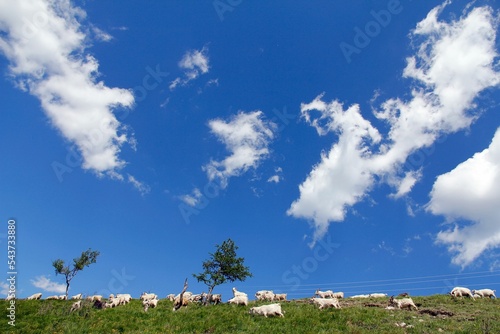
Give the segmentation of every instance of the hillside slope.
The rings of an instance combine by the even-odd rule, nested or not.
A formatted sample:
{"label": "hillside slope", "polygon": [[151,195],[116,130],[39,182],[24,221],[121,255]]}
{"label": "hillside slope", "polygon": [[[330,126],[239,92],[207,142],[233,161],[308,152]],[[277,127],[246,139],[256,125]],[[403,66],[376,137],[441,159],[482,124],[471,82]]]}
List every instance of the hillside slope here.
{"label": "hillside slope", "polygon": [[[342,309],[330,309],[320,310],[305,300],[282,302],[282,308],[285,312],[285,318],[266,318],[247,314],[250,307],[266,303],[251,302],[248,307],[225,304],[205,307],[198,305],[191,305],[172,313],[172,303],[167,300],[161,300],[156,308],[144,313],[140,300],[134,300],[129,304],[112,309],[96,310],[92,308],[90,302],[84,302],[82,309],[73,313],[69,312],[73,301],[43,300],[28,301],[19,299],[16,303],[16,327],[9,326],[9,318],[4,316],[0,324],[0,333],[189,333],[374,333],[500,333],[500,301],[481,299],[474,301],[468,299],[452,300],[449,296],[438,295],[412,298],[419,307],[419,311],[397,310],[386,310],[387,298],[359,300],[341,300]],[[1,308],[7,311],[8,302],[0,301]],[[401,328],[396,325],[402,323],[413,326]]]}

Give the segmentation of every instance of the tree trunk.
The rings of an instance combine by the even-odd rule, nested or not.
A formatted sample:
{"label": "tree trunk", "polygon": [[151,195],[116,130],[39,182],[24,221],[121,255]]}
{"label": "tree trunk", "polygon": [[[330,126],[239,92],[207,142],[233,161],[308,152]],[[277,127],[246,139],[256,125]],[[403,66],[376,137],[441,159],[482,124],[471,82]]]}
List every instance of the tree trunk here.
{"label": "tree trunk", "polygon": [[210,304],[212,299],[212,292],[215,286],[213,285],[209,287],[208,293],[206,299],[204,303],[204,305]]}
{"label": "tree trunk", "polygon": [[179,299],[179,303],[180,304],[174,305],[174,311],[175,311],[182,307],[183,303],[183,296],[188,287],[187,278],[185,280],[183,289],[181,293],[180,294]]}
{"label": "tree trunk", "polygon": [[66,289],[65,296],[66,294],[66,299],[70,299],[68,297],[68,292],[70,284],[70,283],[67,279],[66,282]]}

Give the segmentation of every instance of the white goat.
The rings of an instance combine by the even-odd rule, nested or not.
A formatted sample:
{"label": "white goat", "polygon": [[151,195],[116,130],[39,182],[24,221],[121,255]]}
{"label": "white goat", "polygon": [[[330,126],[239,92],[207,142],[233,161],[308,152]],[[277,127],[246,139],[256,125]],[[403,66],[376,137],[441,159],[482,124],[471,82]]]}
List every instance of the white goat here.
{"label": "white goat", "polygon": [[466,296],[472,298],[474,301],[474,296],[470,289],[463,287],[455,287],[450,293],[451,296],[454,297],[462,297]]}
{"label": "white goat", "polygon": [[332,294],[332,298],[343,299],[344,297],[344,293],[342,292],[335,292]]}
{"label": "white goat", "polygon": [[384,298],[388,296],[386,293],[373,293],[368,295],[370,296],[368,297],[373,298]]}
{"label": "white goat", "polygon": [[146,313],[149,307],[154,308],[156,308],[158,303],[158,299],[154,298],[155,299],[146,299],[142,301],[143,307]]}
{"label": "white goat", "polygon": [[149,293],[143,292],[140,297],[140,300],[143,301],[153,299],[158,299],[158,297],[157,295],[153,293]]}
{"label": "white goat", "polygon": [[337,309],[341,308],[340,304],[337,298],[311,298],[311,300],[314,304],[319,306],[319,309],[330,308],[330,307],[337,308]]}
{"label": "white goat", "polygon": [[272,301],[275,297],[275,295],[273,291],[267,290],[261,290],[256,292],[255,296],[259,301],[264,300]]}
{"label": "white goat", "polygon": [[275,315],[280,317],[284,317],[283,313],[281,309],[281,305],[279,304],[270,304],[268,305],[263,305],[258,307],[254,307],[250,308],[249,313],[251,314],[262,315],[267,318],[270,315]]}
{"label": "white goat", "polygon": [[490,298],[495,298],[496,300],[496,296],[495,294],[496,290],[488,289],[482,289],[478,290],[472,290],[472,294],[476,297],[476,296]]}
{"label": "white goat", "polygon": [[240,295],[235,297],[234,297],[228,300],[228,303],[233,304],[239,305],[243,305],[247,306],[248,304],[248,298],[249,297]]}
{"label": "white goat", "polygon": [[274,296],[274,300],[279,301],[286,301],[287,299],[287,294],[285,293],[281,293],[283,294],[275,294]]}
{"label": "white goat", "polygon": [[413,301],[412,298],[407,297],[409,298],[394,299],[394,296],[391,296],[390,300],[389,298],[389,305],[397,307],[399,309],[408,308],[409,310],[413,309],[418,310],[418,308]]}
{"label": "white goat", "polygon": [[80,300],[82,299],[82,295],[81,293],[76,295],[75,295],[70,298],[73,300]]}
{"label": "white goat", "polygon": [[36,293],[32,295],[28,297],[27,296],[27,300],[37,300],[41,299],[42,295],[42,293]]}
{"label": "white goat", "polygon": [[235,297],[240,296],[242,296],[248,298],[248,295],[246,293],[235,290],[237,289],[233,287],[232,289],[234,298]]}
{"label": "white goat", "polygon": [[72,306],[70,310],[70,312],[71,312],[81,309],[81,303],[82,301],[80,300],[72,304]]}
{"label": "white goat", "polygon": [[316,295],[321,298],[333,298],[333,291],[331,290],[324,291],[316,290],[315,295]]}

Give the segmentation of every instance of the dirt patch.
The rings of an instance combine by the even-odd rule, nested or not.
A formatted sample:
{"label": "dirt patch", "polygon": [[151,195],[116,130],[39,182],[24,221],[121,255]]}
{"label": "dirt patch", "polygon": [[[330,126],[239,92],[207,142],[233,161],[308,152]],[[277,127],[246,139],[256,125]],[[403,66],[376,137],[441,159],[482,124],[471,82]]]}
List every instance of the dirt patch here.
{"label": "dirt patch", "polygon": [[454,313],[449,311],[441,310],[424,309],[419,311],[420,314],[428,314],[434,316],[450,316],[450,317],[454,315]]}
{"label": "dirt patch", "polygon": [[368,307],[378,307],[382,308],[386,307],[386,304],[376,303],[364,303],[363,306]]}

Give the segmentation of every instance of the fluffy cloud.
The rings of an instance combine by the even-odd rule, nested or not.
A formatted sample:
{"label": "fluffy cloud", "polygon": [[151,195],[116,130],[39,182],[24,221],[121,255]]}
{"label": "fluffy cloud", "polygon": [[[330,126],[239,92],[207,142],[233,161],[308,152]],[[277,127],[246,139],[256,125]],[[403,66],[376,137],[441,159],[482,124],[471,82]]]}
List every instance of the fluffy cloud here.
{"label": "fluffy cloud", "polygon": [[133,176],[129,174],[128,175],[128,182],[133,185],[133,187],[141,193],[141,195],[144,195],[150,192],[151,188],[146,184],[140,181],[139,181]]}
{"label": "fluffy cloud", "polygon": [[260,111],[247,112],[240,112],[228,121],[218,119],[212,120],[208,123],[211,131],[225,146],[230,155],[220,161],[212,160],[202,168],[207,174],[210,181],[215,180],[219,181],[222,188],[226,187],[230,177],[239,175],[245,172],[251,168],[256,168],[261,160],[266,157],[269,153],[268,145],[274,137],[273,131],[277,126],[273,123],[263,119],[263,113]]}
{"label": "fluffy cloud", "polygon": [[44,276],[40,276],[35,278],[35,280],[31,280],[32,285],[38,288],[48,292],[61,293],[65,293],[66,289],[66,288],[65,284],[61,284],[53,282],[48,278]]}
{"label": "fluffy cloud", "polygon": [[178,64],[179,68],[184,71],[184,78],[178,77],[173,80],[169,86],[170,90],[174,90],[179,84],[183,86],[187,84],[191,81],[197,78],[202,74],[208,73],[209,69],[209,59],[207,55],[207,48],[204,47],[202,50],[198,50],[190,51],[186,52]]}
{"label": "fluffy cloud", "polygon": [[0,282],[0,294],[3,295],[7,296],[9,293],[9,284],[8,284],[4,282]]}
{"label": "fluffy cloud", "polygon": [[283,171],[281,167],[277,167],[276,166],[275,171],[276,174],[268,178],[267,182],[271,182],[278,183],[282,181],[283,179],[282,173]]}
{"label": "fluffy cloud", "polygon": [[433,186],[430,203],[429,201],[427,209],[434,214],[445,216],[449,222],[465,220],[473,223],[460,225],[457,223],[448,230],[440,232],[437,236],[437,242],[448,246],[449,251],[454,254],[453,263],[464,267],[470,264],[485,251],[500,246],[500,224],[498,220],[500,213],[500,190],[498,186],[500,182],[500,129],[498,129],[489,147],[478,153],[449,172],[438,177]]}
{"label": "fluffy cloud", "polygon": [[410,155],[433,144],[440,135],[466,129],[479,115],[475,110],[474,99],[485,89],[499,84],[500,76],[495,69],[496,50],[495,43],[497,20],[490,7],[472,8],[459,19],[449,22],[438,21],[438,17],[448,2],[432,10],[423,21],[419,22],[411,34],[416,50],[415,55],[408,58],[403,74],[411,83],[411,98],[407,100],[396,98],[385,101],[374,112],[375,117],[387,123],[390,129],[384,137],[362,116],[358,104],[346,108],[338,101],[324,102],[322,94],[309,103],[301,105],[302,117],[322,135],[332,132],[338,135],[338,141],[333,144],[329,152],[322,153],[319,163],[315,165],[305,181],[299,186],[300,197],[292,203],[288,211],[289,215],[309,220],[314,228],[313,243],[325,235],[330,223],[344,220],[347,209],[361,200],[373,188],[376,178],[397,189],[391,196],[398,198],[408,194],[421,177],[422,170],[404,170],[404,164]]}
{"label": "fluffy cloud", "polygon": [[190,194],[183,195],[179,197],[180,200],[192,207],[196,207],[199,204],[202,197],[203,196],[201,192],[198,188],[194,188],[196,189],[193,189],[192,193]]}
{"label": "fluffy cloud", "polygon": [[[332,131],[339,133],[339,140],[328,153],[322,153],[320,162],[313,169],[305,181],[299,186],[300,192],[300,198],[293,203],[287,213],[291,215],[312,220],[315,229],[314,240],[320,239],[326,233],[330,222],[344,220],[346,207],[354,204],[361,199],[368,187],[373,183],[372,176],[369,170],[369,161],[371,154],[366,143],[367,141],[375,143],[380,141],[380,135],[376,129],[372,127],[370,123],[362,118],[358,105],[354,105],[344,110],[343,105],[336,100],[328,104],[321,101],[322,96],[319,96],[309,104],[302,104],[301,109],[303,117],[322,134]],[[320,111],[320,118],[312,118],[312,111]]]}
{"label": "fluffy cloud", "polygon": [[278,183],[282,180],[281,179],[279,175],[274,175],[270,177],[269,177],[267,181],[267,182],[271,182]]}
{"label": "fluffy cloud", "polygon": [[[45,1],[41,0],[0,1],[0,50],[10,62],[10,73],[20,88],[29,92],[40,100],[42,107],[52,124],[61,134],[67,140],[78,148],[83,158],[83,168],[101,174],[109,172],[114,173],[126,163],[119,158],[121,146],[130,140],[126,134],[125,127],[121,125],[113,113],[116,108],[133,106],[134,100],[133,95],[129,90],[107,87],[102,81],[98,81],[98,61],[85,51],[89,41],[80,22],[85,18],[85,12],[77,7],[73,7],[68,0]],[[98,31],[101,40],[106,35]]]}

